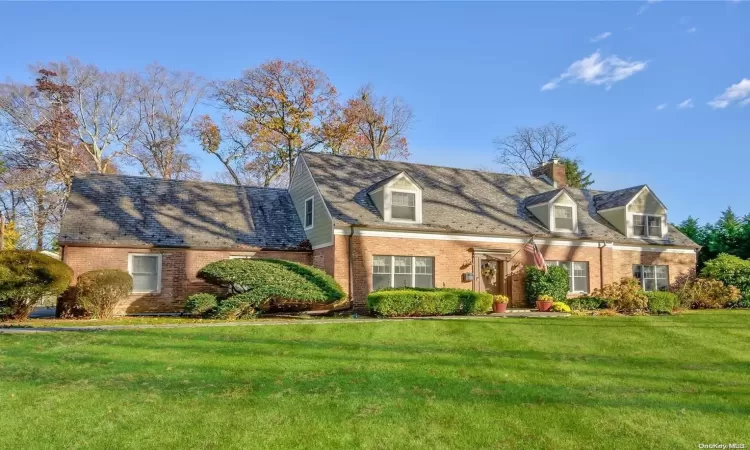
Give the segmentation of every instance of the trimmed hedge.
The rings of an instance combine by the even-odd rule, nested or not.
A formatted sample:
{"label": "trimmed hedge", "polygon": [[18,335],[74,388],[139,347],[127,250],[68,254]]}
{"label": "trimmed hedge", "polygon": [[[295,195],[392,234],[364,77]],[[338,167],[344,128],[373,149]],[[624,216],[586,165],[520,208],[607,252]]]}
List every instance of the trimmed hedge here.
{"label": "trimmed hedge", "polygon": [[221,301],[217,307],[213,310],[209,317],[219,319],[229,320],[253,318],[258,315],[258,311],[253,303],[254,299],[250,301],[246,301],[243,297],[247,294],[240,294]]}
{"label": "trimmed hedge", "polygon": [[654,291],[650,291],[645,293],[648,298],[648,310],[653,313],[670,313],[679,306],[679,301],[678,296],[670,292]]}
{"label": "trimmed hedge", "polygon": [[212,312],[218,305],[217,299],[215,295],[207,293],[200,293],[189,296],[186,302],[182,313],[188,315],[203,316]]}
{"label": "trimmed hedge", "polygon": [[133,282],[131,275],[124,271],[113,269],[104,269],[87,272],[79,276],[76,286],[76,303],[92,317],[99,319],[107,319],[113,316],[117,303],[126,298],[132,290]]}
{"label": "trimmed hedge", "polygon": [[565,302],[569,288],[569,276],[568,272],[565,268],[557,266],[549,266],[547,272],[532,266],[525,267],[525,292],[527,301],[530,305],[534,305],[540,295],[548,295],[552,297],[557,301]]}
{"label": "trimmed hedge", "polygon": [[570,298],[564,301],[572,310],[585,311],[601,309],[604,309],[608,307],[608,303],[606,299],[596,297],[586,296]]}
{"label": "trimmed hedge", "polygon": [[367,301],[368,309],[378,315],[387,317],[408,316],[425,316],[467,314],[480,314],[488,312],[492,307],[493,298],[492,294],[475,292],[470,290],[443,288],[430,289],[418,288],[402,288],[398,289],[385,289],[369,293]]}
{"label": "trimmed hedge", "polygon": [[70,284],[73,273],[71,269],[61,261],[40,253],[31,251],[6,250],[0,252],[0,319],[25,320],[36,305],[46,297],[57,297],[67,289]]}
{"label": "trimmed hedge", "polygon": [[323,303],[333,303],[345,297],[344,292],[336,281],[324,271],[308,266],[283,260],[261,259],[229,259],[211,263],[200,270],[198,276],[208,282],[228,289],[231,295],[242,294],[243,302],[248,303],[254,308],[274,302]]}

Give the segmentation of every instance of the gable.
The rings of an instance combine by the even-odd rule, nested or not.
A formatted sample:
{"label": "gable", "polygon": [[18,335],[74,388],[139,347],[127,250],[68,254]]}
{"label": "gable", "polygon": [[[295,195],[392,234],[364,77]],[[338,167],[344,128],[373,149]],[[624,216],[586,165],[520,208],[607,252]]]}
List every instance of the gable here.
{"label": "gable", "polygon": [[649,214],[662,215],[666,214],[667,211],[665,207],[662,203],[649,188],[645,188],[634,198],[631,201],[627,206],[628,212],[635,213]]}

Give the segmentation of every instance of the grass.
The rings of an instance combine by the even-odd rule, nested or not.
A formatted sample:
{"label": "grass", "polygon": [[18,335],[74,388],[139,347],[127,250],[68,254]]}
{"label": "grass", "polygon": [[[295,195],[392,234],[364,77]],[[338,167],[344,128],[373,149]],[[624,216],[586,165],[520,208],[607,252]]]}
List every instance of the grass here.
{"label": "grass", "polygon": [[281,327],[236,327],[0,335],[0,448],[347,448],[645,448],[697,448],[699,443],[750,443],[750,311],[707,311],[656,317],[576,317],[549,319],[428,320],[360,323],[303,324]]}

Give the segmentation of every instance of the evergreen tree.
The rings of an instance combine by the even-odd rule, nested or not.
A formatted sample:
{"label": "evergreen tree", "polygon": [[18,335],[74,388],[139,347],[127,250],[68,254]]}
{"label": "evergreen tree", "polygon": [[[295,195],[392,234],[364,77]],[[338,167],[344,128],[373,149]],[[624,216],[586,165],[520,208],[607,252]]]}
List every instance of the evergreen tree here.
{"label": "evergreen tree", "polygon": [[587,172],[580,167],[580,161],[563,157],[560,161],[565,165],[566,175],[568,186],[575,188],[587,188],[592,185],[595,181],[591,179],[593,174]]}

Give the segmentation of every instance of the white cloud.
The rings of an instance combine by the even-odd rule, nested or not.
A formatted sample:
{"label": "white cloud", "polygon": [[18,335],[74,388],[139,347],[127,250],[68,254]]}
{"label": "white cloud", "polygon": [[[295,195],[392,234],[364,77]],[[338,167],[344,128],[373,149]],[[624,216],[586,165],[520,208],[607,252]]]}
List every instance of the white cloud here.
{"label": "white cloud", "polygon": [[606,39],[612,35],[612,32],[606,31],[608,32],[604,32],[590,39],[591,42],[598,42],[603,40]]}
{"label": "white cloud", "polygon": [[666,103],[665,103],[658,105],[656,108],[656,110],[662,110],[668,107],[668,104]]}
{"label": "white cloud", "polygon": [[641,6],[637,11],[637,15],[641,15],[642,14],[653,4],[661,2],[663,0],[647,0],[647,2],[642,5]]}
{"label": "white cloud", "polygon": [[694,106],[692,97],[682,102],[678,105],[678,109],[686,109],[693,108]]}
{"label": "white cloud", "polygon": [[693,33],[697,31],[697,28],[696,27],[692,27],[688,29],[685,31],[688,33]]}
{"label": "white cloud", "polygon": [[708,103],[713,109],[722,109],[727,107],[732,103],[736,101],[740,103],[743,106],[750,104],[750,79],[744,78],[744,79],[726,89],[725,92],[718,96]]}
{"label": "white cloud", "polygon": [[606,89],[610,89],[614,83],[628,78],[636,73],[646,69],[648,61],[626,61],[615,55],[602,58],[601,52],[597,51],[589,56],[576,61],[571,64],[566,71],[559,76],[540,87],[542,91],[551,90],[557,88],[562,81],[567,80],[571,83],[580,81],[586,84],[595,85],[604,85]]}

